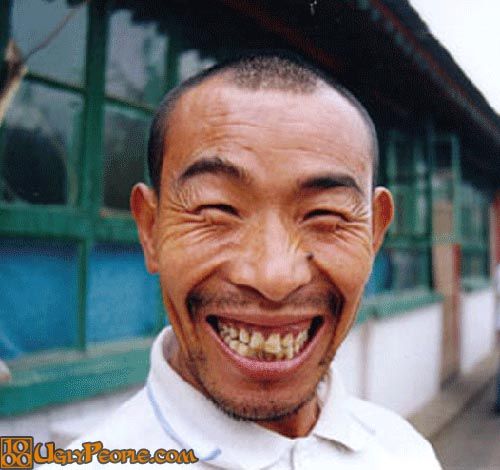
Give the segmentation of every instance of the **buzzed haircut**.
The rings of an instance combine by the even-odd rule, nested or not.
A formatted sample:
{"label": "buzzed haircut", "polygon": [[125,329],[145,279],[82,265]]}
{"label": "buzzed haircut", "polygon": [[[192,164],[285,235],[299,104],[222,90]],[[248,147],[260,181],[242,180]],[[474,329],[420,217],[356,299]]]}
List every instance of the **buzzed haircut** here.
{"label": "buzzed haircut", "polygon": [[357,109],[367,126],[371,137],[372,165],[372,188],[376,184],[378,169],[379,155],[377,134],[372,120],[365,108],[351,93],[320,69],[292,53],[280,51],[247,54],[234,59],[219,63],[193,76],[168,92],[160,104],[151,124],[148,146],[148,169],[151,182],[156,192],[160,194],[161,178],[165,145],[165,140],[170,116],[175,106],[184,93],[197,86],[206,80],[217,75],[223,75],[228,82],[242,89],[255,91],[264,90],[274,90],[306,95],[313,94],[320,86],[325,85],[335,90]]}

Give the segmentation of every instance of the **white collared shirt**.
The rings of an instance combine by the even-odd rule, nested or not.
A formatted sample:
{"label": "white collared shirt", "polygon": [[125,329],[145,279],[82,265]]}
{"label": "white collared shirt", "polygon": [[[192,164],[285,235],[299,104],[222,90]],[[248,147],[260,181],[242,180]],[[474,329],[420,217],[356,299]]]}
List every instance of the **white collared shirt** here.
{"label": "white collared shirt", "polygon": [[[373,404],[355,398],[346,393],[336,368],[332,367],[317,391],[321,409],[318,421],[308,436],[292,439],[266,429],[253,422],[235,420],[224,413],[211,401],[185,381],[170,367],[163,354],[173,343],[173,331],[167,327],[154,342],[151,353],[151,367],[146,386],[92,432],[69,445],[69,449],[79,449],[84,441],[102,441],[106,449],[148,448],[152,455],[156,449],[192,449],[200,460],[193,466],[198,469],[235,469],[310,470],[337,469],[400,470],[404,469],[433,470],[441,468],[429,443],[424,439],[404,420],[394,413]],[[95,460],[85,468],[99,467]],[[135,464],[131,468],[139,467]]]}

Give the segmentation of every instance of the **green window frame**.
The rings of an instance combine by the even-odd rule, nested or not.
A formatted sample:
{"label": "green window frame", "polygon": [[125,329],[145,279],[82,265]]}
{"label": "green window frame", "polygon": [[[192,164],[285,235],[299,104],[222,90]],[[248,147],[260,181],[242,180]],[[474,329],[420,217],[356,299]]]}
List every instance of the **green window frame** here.
{"label": "green window frame", "polygon": [[369,316],[382,317],[397,315],[441,300],[442,296],[432,289],[432,218],[431,160],[424,137],[396,129],[389,129],[383,135],[381,162],[381,181],[392,192],[395,202],[395,218],[388,231],[381,251],[393,259],[402,259],[406,256],[417,256],[420,268],[412,279],[405,281],[397,278],[401,275],[397,267],[392,266],[392,281],[390,286],[381,292],[364,299],[361,314],[361,321]]}
{"label": "green window frame", "polygon": [[433,158],[432,197],[436,212],[433,217],[440,217],[440,211],[444,211],[448,222],[434,228],[433,241],[434,245],[442,243],[459,245],[461,250],[461,274],[462,286],[465,291],[481,289],[490,285],[490,268],[489,209],[490,205],[488,189],[480,188],[472,183],[475,177],[473,173],[465,167],[466,175],[462,176],[462,147],[459,137],[454,133],[447,132],[434,135],[431,140]]}
{"label": "green window frame", "polygon": [[461,265],[462,283],[463,288],[467,291],[483,288],[490,284],[490,258],[489,227],[490,223],[489,216],[489,200],[487,195],[479,189],[469,183],[465,182],[461,186],[461,229],[462,251]]}
{"label": "green window frame", "polygon": [[[82,136],[79,151],[78,197],[73,205],[35,205],[0,202],[0,237],[68,240],[77,244],[78,260],[78,344],[73,350],[40,352],[7,362],[13,375],[10,383],[0,385],[0,416],[8,416],[31,411],[48,404],[67,402],[114,390],[143,381],[148,371],[149,349],[153,336],[98,344],[88,344],[86,337],[86,301],[89,258],[92,247],[99,243],[137,244],[138,240],[135,224],[128,212],[102,210],[103,194],[103,121],[105,105],[109,105],[151,119],[155,107],[142,106],[105,95],[105,66],[109,16],[108,3],[104,0],[88,2],[87,34],[85,48],[85,76],[81,86],[31,72],[22,79],[27,82],[77,95],[83,100]],[[0,51],[4,51],[8,41],[10,13],[14,0],[0,2]],[[158,288],[158,304],[156,333],[164,324],[165,313]],[[175,67],[170,67],[165,86],[171,87],[176,81]],[[175,47],[168,47],[169,54],[175,53]],[[175,63],[174,57],[168,57],[168,64]]]}
{"label": "green window frame", "polygon": [[[453,133],[439,133],[435,135],[433,131],[429,137],[432,167],[431,185],[433,210],[433,225],[432,236],[433,244],[461,243],[461,194],[460,190],[462,182],[461,159],[461,147],[459,137]],[[439,223],[439,219],[444,217],[447,221],[445,225]]]}

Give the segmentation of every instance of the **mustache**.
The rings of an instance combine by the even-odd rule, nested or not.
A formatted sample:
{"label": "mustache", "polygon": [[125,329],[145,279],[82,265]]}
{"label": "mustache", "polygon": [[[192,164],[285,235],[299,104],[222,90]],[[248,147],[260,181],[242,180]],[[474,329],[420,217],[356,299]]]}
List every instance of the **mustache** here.
{"label": "mustache", "polygon": [[340,295],[334,291],[311,293],[297,293],[293,295],[285,301],[279,303],[273,302],[263,298],[259,295],[251,294],[244,294],[240,292],[205,292],[201,290],[194,290],[187,296],[186,305],[191,316],[201,309],[206,309],[221,310],[226,308],[271,309],[281,308],[300,309],[306,308],[320,310],[327,310],[336,316],[340,313],[344,302]]}

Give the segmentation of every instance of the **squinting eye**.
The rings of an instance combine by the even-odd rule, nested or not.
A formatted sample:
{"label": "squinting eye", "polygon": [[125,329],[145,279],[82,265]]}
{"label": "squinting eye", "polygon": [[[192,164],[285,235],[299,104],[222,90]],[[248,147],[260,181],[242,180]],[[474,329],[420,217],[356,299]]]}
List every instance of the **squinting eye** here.
{"label": "squinting eye", "polygon": [[233,207],[229,205],[225,204],[209,204],[207,205],[203,205],[197,208],[196,212],[200,213],[205,210],[215,210],[223,212],[227,214],[238,216],[239,215],[236,209]]}
{"label": "squinting eye", "polygon": [[324,209],[316,209],[314,210],[309,212],[305,215],[304,220],[307,220],[315,217],[326,216],[337,216],[337,214],[331,211]]}

